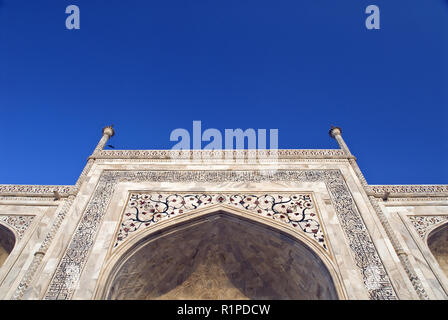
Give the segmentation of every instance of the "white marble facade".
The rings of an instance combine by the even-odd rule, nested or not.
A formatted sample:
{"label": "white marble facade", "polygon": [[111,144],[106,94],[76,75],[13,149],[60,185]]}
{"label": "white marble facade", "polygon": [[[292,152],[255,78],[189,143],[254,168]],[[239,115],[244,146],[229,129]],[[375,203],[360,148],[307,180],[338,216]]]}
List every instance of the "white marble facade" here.
{"label": "white marble facade", "polygon": [[[428,235],[448,222],[448,186],[368,186],[354,159],[337,130],[332,132],[342,149],[328,150],[279,150],[277,162],[263,155],[255,163],[221,159],[202,161],[194,158],[174,161],[169,158],[169,151],[102,150],[113,130],[105,127],[102,138],[75,186],[22,186],[0,185],[0,224],[12,231],[15,237],[14,247],[0,268],[0,299],[103,299],[108,297],[112,280],[118,270],[143,243],[161,235],[168,237],[183,225],[211,217],[218,212],[264,227],[287,238],[306,249],[331,278],[334,293],[330,295],[342,299],[448,299],[448,276],[428,245]],[[317,270],[307,270],[309,275],[318,274]],[[244,157],[248,151],[237,151]],[[255,260],[264,256],[250,255]]]}

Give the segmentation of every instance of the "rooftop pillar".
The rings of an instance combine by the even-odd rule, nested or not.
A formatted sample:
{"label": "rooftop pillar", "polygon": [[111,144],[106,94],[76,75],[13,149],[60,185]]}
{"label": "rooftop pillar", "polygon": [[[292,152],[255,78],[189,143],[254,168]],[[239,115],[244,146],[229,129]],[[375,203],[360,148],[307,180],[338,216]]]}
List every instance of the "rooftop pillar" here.
{"label": "rooftop pillar", "polygon": [[377,199],[373,196],[369,186],[356,161],[354,156],[351,153],[342,136],[342,128],[332,126],[329,132],[330,136],[336,140],[340,147],[348,157],[348,160],[356,175],[359,179],[368,198],[382,225],[400,261],[402,266],[406,272],[409,280],[413,287],[415,292],[421,300],[425,300],[429,299],[427,294],[420,280],[408,258],[408,253],[404,250],[387,218],[379,204]]}
{"label": "rooftop pillar", "polygon": [[330,136],[335,139],[340,147],[344,152],[348,158],[349,161],[356,174],[357,175],[366,191],[367,193],[369,189],[370,188],[355,159],[356,159],[352,154],[349,149],[344,140],[342,137],[342,128],[338,127],[331,126],[329,133]]}
{"label": "rooftop pillar", "polygon": [[329,132],[329,135],[336,140],[340,147],[348,156],[352,156],[352,155],[348,147],[342,137],[342,129],[339,127],[337,127],[331,126],[331,128]]}
{"label": "rooftop pillar", "polygon": [[111,126],[107,126],[103,128],[102,133],[102,137],[98,143],[93,153],[94,154],[95,154],[103,150],[106,144],[111,137],[114,136],[115,132],[112,125]]}
{"label": "rooftop pillar", "polygon": [[75,192],[77,193],[82,183],[83,183],[95,160],[95,155],[97,154],[103,150],[110,137],[114,136],[115,132],[112,125],[111,126],[107,126],[103,128],[102,133],[102,138],[101,138],[93,152],[92,156],[90,156],[85,167],[84,168],[75,185]]}
{"label": "rooftop pillar", "polygon": [[41,264],[46,253],[49,247],[65,217],[65,216],[69,214],[69,211],[83,182],[87,179],[87,176],[95,161],[94,155],[102,151],[108,141],[115,133],[112,126],[105,126],[102,131],[102,137],[98,143],[92,155],[88,160],[87,163],[77,181],[74,187],[72,194],[65,200],[63,205],[54,221],[50,230],[47,234],[44,241],[35,253],[31,264],[28,268],[19,285],[11,298],[13,300],[21,300],[30,284],[34,279],[37,270]]}

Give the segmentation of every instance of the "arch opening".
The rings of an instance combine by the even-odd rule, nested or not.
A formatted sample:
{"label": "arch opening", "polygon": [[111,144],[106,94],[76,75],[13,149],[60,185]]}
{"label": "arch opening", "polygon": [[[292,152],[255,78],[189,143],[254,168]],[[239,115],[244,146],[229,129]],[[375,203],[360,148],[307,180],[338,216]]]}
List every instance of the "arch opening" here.
{"label": "arch opening", "polygon": [[105,299],[266,299],[338,299],[337,291],[330,273],[323,261],[304,243],[268,226],[218,211],[208,216],[182,224],[145,238],[128,251],[116,265],[106,281],[107,285],[104,295]]}
{"label": "arch opening", "polygon": [[428,236],[427,242],[430,250],[436,259],[439,265],[448,278],[448,224],[444,224],[431,232]]}
{"label": "arch opening", "polygon": [[15,237],[13,232],[6,227],[0,224],[0,267],[3,265],[6,260],[13,249],[15,244]]}

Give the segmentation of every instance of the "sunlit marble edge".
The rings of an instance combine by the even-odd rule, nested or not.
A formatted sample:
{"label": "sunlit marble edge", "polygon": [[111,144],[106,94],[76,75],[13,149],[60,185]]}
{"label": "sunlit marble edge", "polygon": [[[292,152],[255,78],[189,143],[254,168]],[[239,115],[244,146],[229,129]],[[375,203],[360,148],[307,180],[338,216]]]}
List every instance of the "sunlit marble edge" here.
{"label": "sunlit marble edge", "polygon": [[[221,160],[225,161],[229,159],[250,159],[255,156],[255,158],[259,164],[272,162],[276,159],[288,159],[292,160],[309,159],[344,159],[355,158],[352,156],[347,156],[342,149],[289,149],[267,150],[221,150],[217,151],[209,150],[195,150],[181,151],[181,157],[173,159],[173,150],[103,150],[95,152],[88,158],[92,159],[129,160],[146,159],[150,160],[167,159],[185,161],[193,160],[198,158],[204,160],[219,161],[219,155],[222,156]],[[389,197],[437,197],[448,198],[448,185],[369,185],[369,193],[377,197],[383,197],[387,192]],[[0,196],[19,197],[51,197],[55,196],[55,192],[64,197],[76,193],[75,185],[24,185],[0,184]]]}

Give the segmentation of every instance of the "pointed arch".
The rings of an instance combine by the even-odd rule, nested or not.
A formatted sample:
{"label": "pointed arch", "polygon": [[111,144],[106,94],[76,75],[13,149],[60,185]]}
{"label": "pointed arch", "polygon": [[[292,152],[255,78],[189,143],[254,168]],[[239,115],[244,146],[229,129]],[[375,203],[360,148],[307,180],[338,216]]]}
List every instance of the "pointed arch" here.
{"label": "pointed arch", "polygon": [[443,271],[446,277],[448,277],[448,222],[439,225],[429,232],[426,237],[426,241],[429,248],[431,252],[437,261],[440,267]]}
{"label": "pointed arch", "polygon": [[[240,298],[271,299],[347,299],[341,280],[329,255],[315,242],[278,222],[231,208],[224,205],[202,210],[168,220],[135,236],[114,252],[100,275],[96,290],[95,299],[188,298],[235,299]],[[216,286],[208,291],[211,296],[199,296],[191,285],[208,280]],[[215,270],[215,278],[206,280],[211,277],[207,269]],[[133,290],[126,292],[125,285]],[[137,293],[137,287],[144,290]],[[134,268],[139,265],[139,272]]]}
{"label": "pointed arch", "polygon": [[6,260],[12,251],[15,245],[16,241],[16,237],[14,231],[13,231],[5,225],[0,223],[0,267],[4,264]]}

